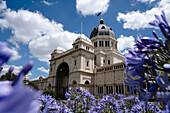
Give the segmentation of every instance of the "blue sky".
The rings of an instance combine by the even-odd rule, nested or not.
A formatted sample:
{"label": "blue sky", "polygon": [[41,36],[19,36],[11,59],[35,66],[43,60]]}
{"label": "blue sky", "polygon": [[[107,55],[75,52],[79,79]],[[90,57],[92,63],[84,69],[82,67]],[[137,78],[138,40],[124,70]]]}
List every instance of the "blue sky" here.
{"label": "blue sky", "polygon": [[[102,18],[104,19],[104,23],[112,28],[118,40],[118,48],[121,53],[125,53],[129,48],[133,48],[136,40],[136,36],[140,31],[144,37],[145,36],[152,37],[152,32],[153,28],[147,24],[149,23],[147,22],[154,21],[154,14],[160,14],[163,9],[167,16],[167,20],[170,20],[170,0],[5,0],[7,1],[0,0],[0,41],[6,42],[10,48],[13,55],[9,62],[4,66],[3,73],[5,73],[9,67],[13,65],[15,69],[14,73],[17,74],[24,64],[25,64],[30,60],[34,60],[34,66],[32,70],[28,75],[31,80],[35,79],[39,76],[48,77],[50,53],[56,48],[60,46],[67,50],[72,48],[72,44],[75,39],[80,35],[81,31],[81,21],[83,24],[83,34],[87,37],[89,37],[91,32],[99,23],[101,17],[95,16],[100,12],[102,12]],[[161,38],[162,34],[156,29],[155,28]]]}

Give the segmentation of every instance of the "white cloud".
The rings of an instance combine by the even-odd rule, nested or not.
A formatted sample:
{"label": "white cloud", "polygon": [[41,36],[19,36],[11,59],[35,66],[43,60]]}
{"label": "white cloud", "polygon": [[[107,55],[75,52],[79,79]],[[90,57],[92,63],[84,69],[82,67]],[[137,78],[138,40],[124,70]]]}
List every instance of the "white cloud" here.
{"label": "white cloud", "polygon": [[[3,16],[0,20],[0,28],[3,29],[11,29],[12,31],[12,36],[10,40],[10,42],[21,42],[26,45],[28,44],[29,50],[32,56],[30,57],[34,57],[41,61],[49,62],[50,56],[50,54],[56,47],[61,46],[66,49],[70,49],[72,46],[72,42],[80,35],[67,31],[63,30],[63,25],[54,21],[55,20],[50,21],[49,19],[44,17],[41,13],[37,12],[29,12],[31,11],[21,9],[17,11],[13,10],[12,10],[8,8],[4,13],[3,11]],[[62,45],[59,44],[63,43],[62,44]]]}
{"label": "white cloud", "polygon": [[10,59],[11,61],[20,59],[21,58],[22,58],[21,54],[20,56],[17,49],[13,47],[10,49],[11,54],[12,52],[12,57]]}
{"label": "white cloud", "polygon": [[117,40],[118,42],[118,51],[121,51],[119,52],[126,50],[126,49],[130,49],[134,48],[135,40],[133,36],[129,36],[129,37],[121,35]]}
{"label": "white cloud", "polygon": [[[2,75],[8,72],[9,68],[12,66],[14,67],[14,69],[13,73],[16,75],[18,75],[21,70],[23,67],[24,66],[19,66],[11,65],[3,65],[3,68],[0,74]],[[31,76],[32,75],[31,71],[26,75]]]}
{"label": "white cloud", "polygon": [[40,67],[36,69],[38,70],[48,74],[49,72],[49,68],[48,70],[43,67]]}
{"label": "white cloud", "polygon": [[144,11],[146,12],[135,11],[127,12],[126,14],[122,13],[119,12],[118,14],[117,21],[121,21],[125,22],[123,24],[123,28],[126,29],[131,29],[133,30],[138,29],[136,30],[143,28],[149,28],[151,27],[148,23],[154,20],[155,20],[154,14],[155,16],[155,14],[159,15],[161,14],[161,10],[164,10],[166,14],[167,18],[167,20],[170,20],[170,11],[169,9],[170,5],[170,1],[168,0],[162,0],[156,4],[156,6],[149,10]]}
{"label": "white cloud", "polygon": [[38,80],[39,80],[39,76],[37,77],[32,79],[31,81]]}
{"label": "white cloud", "polygon": [[[42,37],[36,38],[38,39],[32,40],[29,44],[30,53],[34,56],[32,57],[34,57],[38,58],[40,61],[44,61],[48,62],[49,58],[50,60],[50,55],[53,50],[59,46],[61,46],[65,48],[66,49],[70,49],[72,46],[73,39],[74,41],[78,36],[78,34],[73,33],[66,31],[62,31],[64,32],[59,32],[57,33],[56,31],[56,36],[51,36],[50,38],[50,34]],[[62,43],[62,45],[59,44]]]}
{"label": "white cloud", "polygon": [[156,0],[137,0],[138,2],[147,3],[151,3],[155,1]]}
{"label": "white cloud", "polygon": [[0,1],[0,11],[1,11],[7,8],[6,3],[6,1]]}
{"label": "white cloud", "polygon": [[42,3],[49,6],[54,4],[47,1],[43,0],[43,1],[40,2]]}
{"label": "white cloud", "polygon": [[110,0],[76,0],[76,6],[77,12],[82,14],[83,16],[90,15],[94,15],[100,12],[102,12],[104,14],[107,10],[108,9]]}

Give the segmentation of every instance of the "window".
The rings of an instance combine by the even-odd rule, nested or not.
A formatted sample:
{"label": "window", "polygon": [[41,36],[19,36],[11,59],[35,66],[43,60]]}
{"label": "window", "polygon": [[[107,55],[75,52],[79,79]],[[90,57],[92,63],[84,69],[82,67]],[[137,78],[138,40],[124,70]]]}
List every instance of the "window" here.
{"label": "window", "polygon": [[89,85],[91,83],[87,80],[86,79],[85,84]]}
{"label": "window", "polygon": [[76,67],[76,63],[77,63],[75,59],[74,64]]}
{"label": "window", "polygon": [[109,94],[113,93],[113,86],[106,86],[106,93]]}
{"label": "window", "polygon": [[89,61],[87,61],[86,64],[87,67],[89,67]]}
{"label": "window", "polygon": [[50,69],[50,72],[52,72],[52,66]]}
{"label": "window", "polygon": [[99,45],[101,48],[101,41],[99,41]]}
{"label": "window", "polygon": [[103,25],[101,29],[105,29],[105,27]]}
{"label": "window", "polygon": [[110,60],[108,60],[108,64],[110,64]]}
{"label": "window", "polygon": [[74,79],[73,84],[77,84],[77,83]]}
{"label": "window", "polygon": [[76,50],[78,47],[78,45],[76,45],[75,48]]}
{"label": "window", "polygon": [[121,85],[119,85],[119,94],[121,94]]}
{"label": "window", "polygon": [[96,59],[97,59],[95,54],[94,59],[94,65],[96,65]]}
{"label": "window", "polygon": [[51,84],[49,82],[49,87],[51,87]]}
{"label": "window", "polygon": [[103,47],[103,41],[99,41],[99,46],[102,47]]}
{"label": "window", "polygon": [[107,48],[108,44],[107,46],[107,41],[105,41],[105,45]]}
{"label": "window", "polygon": [[98,87],[98,92],[99,94],[103,93],[103,87]]}
{"label": "window", "polygon": [[103,41],[101,41],[101,45],[103,48]]}
{"label": "window", "polygon": [[103,58],[103,63],[105,63],[105,60]]}
{"label": "window", "polygon": [[109,47],[110,45],[109,41],[105,41],[105,47]]}
{"label": "window", "polygon": [[98,41],[94,42],[94,46],[97,47],[97,42]]}
{"label": "window", "polygon": [[89,50],[89,47],[86,46],[86,50]]}
{"label": "window", "polygon": [[122,94],[124,94],[124,86],[122,85],[121,84]]}
{"label": "window", "polygon": [[118,86],[116,86],[116,93],[118,93]]}

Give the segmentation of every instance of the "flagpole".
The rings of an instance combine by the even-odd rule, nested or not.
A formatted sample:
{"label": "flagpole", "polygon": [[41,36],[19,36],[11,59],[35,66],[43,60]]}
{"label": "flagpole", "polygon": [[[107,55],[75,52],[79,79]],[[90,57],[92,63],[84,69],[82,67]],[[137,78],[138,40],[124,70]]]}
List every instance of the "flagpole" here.
{"label": "flagpole", "polygon": [[101,20],[102,18],[102,12],[101,14]]}
{"label": "flagpole", "polygon": [[82,35],[82,31],[83,27],[82,29],[83,23],[81,21],[81,30],[80,39]]}

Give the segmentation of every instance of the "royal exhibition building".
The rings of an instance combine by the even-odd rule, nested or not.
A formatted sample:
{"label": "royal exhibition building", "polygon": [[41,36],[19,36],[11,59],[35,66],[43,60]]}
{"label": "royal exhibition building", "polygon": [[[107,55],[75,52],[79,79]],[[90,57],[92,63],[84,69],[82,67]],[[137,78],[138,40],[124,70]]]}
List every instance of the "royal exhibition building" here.
{"label": "royal exhibition building", "polygon": [[46,79],[40,76],[38,80],[33,80],[32,82],[37,85],[41,89],[52,89],[56,94],[60,95],[64,95],[68,88],[78,88],[82,90],[88,91],[93,94],[101,93],[105,94],[116,93],[122,94],[126,94],[131,88],[123,84],[125,76],[126,76],[124,72],[125,67],[124,62],[125,58],[122,54],[118,52],[117,47],[117,39],[115,36],[115,34],[111,28],[104,24],[104,20],[102,18],[99,25],[98,25],[92,30],[89,38],[85,38],[80,36],[72,43],[72,48],[66,51],[62,51],[59,47],[51,53],[51,59],[49,60],[50,64],[49,75]]}

